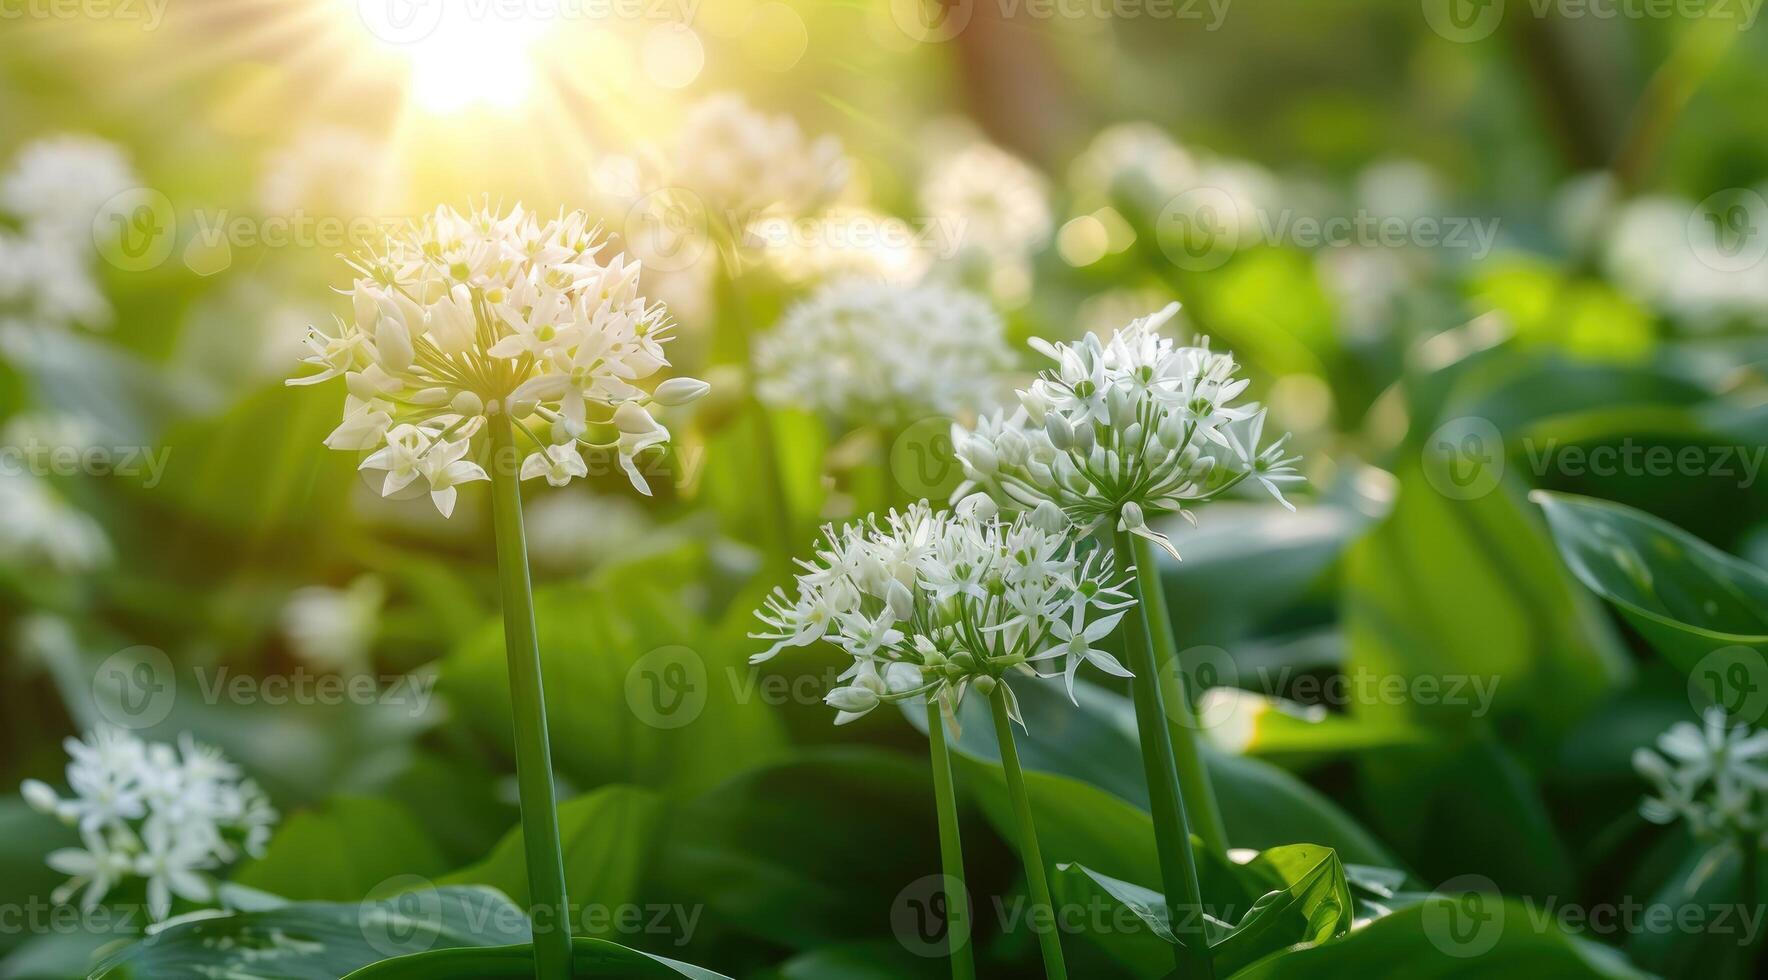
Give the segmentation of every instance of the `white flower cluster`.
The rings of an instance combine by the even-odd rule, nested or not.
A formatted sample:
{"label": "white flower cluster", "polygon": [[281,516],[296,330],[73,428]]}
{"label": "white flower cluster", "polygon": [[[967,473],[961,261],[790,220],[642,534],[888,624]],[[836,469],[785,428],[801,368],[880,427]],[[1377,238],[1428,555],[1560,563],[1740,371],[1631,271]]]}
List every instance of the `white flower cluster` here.
{"label": "white flower cluster", "polygon": [[970,686],[986,695],[1003,687],[1013,717],[1018,718],[1016,698],[1005,683],[1008,673],[1035,674],[1052,661],[1073,691],[1074,674],[1083,660],[1114,675],[1128,676],[1128,671],[1095,644],[1111,633],[1131,601],[1107,551],[1078,552],[1059,515],[1046,511],[1009,522],[933,512],[924,501],[879,520],[827,529],[813,561],[801,561],[795,596],[776,588],[758,615],[765,628],[749,635],[773,643],[751,662],[767,661],[784,649],[829,640],[855,659],[825,702],[838,710],[836,724],[852,721],[882,703],[918,697],[937,698],[952,712]]}
{"label": "white flower cluster", "polygon": [[[1604,266],[1612,281],[1641,301],[1666,314],[1677,317],[1693,330],[1716,331],[1734,323],[1768,328],[1768,255],[1749,236],[1749,229],[1768,219],[1757,207],[1752,215],[1740,210],[1739,228],[1716,232],[1695,201],[1667,196],[1644,196],[1613,209],[1602,240]],[[1768,186],[1753,197],[1758,203],[1768,196]],[[1737,235],[1737,243],[1729,249],[1721,243]]]}
{"label": "white flower cluster", "polygon": [[1089,204],[1108,204],[1117,199],[1124,198],[1157,212],[1167,199],[1194,185],[1197,169],[1192,157],[1161,128],[1149,122],[1128,122],[1114,125],[1101,130],[1070,166],[1070,184],[1077,198]]}
{"label": "white flower cluster", "polygon": [[1657,740],[1657,751],[1643,746],[1634,751],[1633,766],[1652,785],[1657,795],[1642,800],[1640,815],[1659,825],[1685,819],[1695,836],[1708,839],[1746,836],[1757,846],[1768,846],[1768,730],[1728,725],[1725,709],[1715,706],[1707,708],[1701,725],[1679,721]]}
{"label": "white flower cluster", "polygon": [[0,470],[0,564],[27,569],[46,565],[61,573],[78,573],[107,565],[113,556],[112,546],[102,527],[91,517],[59,496],[44,479],[27,473]]}
{"label": "white flower cluster", "polygon": [[106,200],[139,183],[120,147],[91,136],[63,135],[34,141],[20,150],[12,169],[0,176],[0,210],[15,219],[18,232],[0,231],[0,310],[9,309],[40,323],[104,325],[112,313],[92,272],[94,221]]}
{"label": "white flower cluster", "polygon": [[100,728],[81,740],[69,738],[65,744],[71,759],[65,771],[72,797],[62,799],[49,785],[30,779],[20,788],[24,799],[34,808],[79,828],[84,847],[59,849],[46,856],[50,867],[71,877],[52,897],[63,904],[83,888],[82,907],[93,908],[114,888],[133,878],[145,879],[148,910],[154,921],[168,916],[174,895],[199,903],[213,900],[215,891],[205,872],[236,860],[241,854],[262,855],[278,815],[259,788],[217,750],[184,735],[176,747],[166,743],[147,743],[119,729]]}
{"label": "white flower cluster", "polygon": [[830,135],[809,139],[791,116],[765,114],[752,108],[739,94],[721,93],[706,97],[687,110],[679,129],[666,180],[698,195],[703,205],[716,215],[742,215],[739,226],[769,210],[804,214],[835,198],[847,184],[850,164],[838,139]]}
{"label": "white flower cluster", "polygon": [[[650,493],[633,457],[668,443],[669,432],[650,415],[649,404],[680,405],[706,392],[704,383],[690,379],[668,379],[650,392],[638,385],[668,365],[663,352],[672,325],[664,309],[638,295],[639,264],[619,255],[604,260],[599,232],[580,211],[543,221],[517,207],[506,215],[480,209],[465,215],[444,207],[386,245],[383,253],[362,255],[352,264],[360,274],[352,290],[353,319],[337,321],[335,332],[311,331],[305,361],[321,370],[289,384],[313,384],[343,375],[348,389],[343,422],[325,441],[332,449],[371,451],[361,468],[384,471],[383,496],[426,490],[444,516],[452,513],[459,483],[489,478],[474,451],[488,415],[504,412],[537,446],[521,465],[521,479],[543,477],[556,487],[588,474],[579,446],[616,451],[621,465],[639,492]],[[531,418],[546,422],[551,438],[541,439],[526,424]]]}
{"label": "white flower cluster", "polygon": [[1048,242],[1053,225],[1046,180],[1034,167],[996,146],[974,139],[933,160],[919,188],[920,202],[930,218],[939,226],[956,229],[961,265],[980,266],[990,292],[1003,301],[1016,305],[1028,297],[1032,282],[1031,257]]}
{"label": "white flower cluster", "polygon": [[1173,551],[1169,540],[1147,526],[1146,519],[1165,513],[1189,514],[1187,508],[1215,498],[1243,482],[1256,481],[1292,510],[1280,489],[1303,478],[1293,469],[1298,458],[1285,455],[1286,435],[1260,448],[1265,412],[1256,404],[1235,404],[1246,387],[1230,354],[1211,351],[1206,344],[1180,347],[1158,332],[1177,310],[1177,303],[1118,330],[1107,342],[1090,332],[1074,345],[1033,340],[1033,346],[1058,363],[1019,394],[1020,406],[1012,414],[981,418],[973,431],[954,424],[953,445],[967,477],[954,494],[960,509],[984,513],[1031,510],[1049,504],[1087,532],[1108,519]]}
{"label": "white flower cluster", "polygon": [[321,668],[346,673],[364,673],[370,667],[369,655],[380,624],[381,611],[386,599],[386,586],[377,576],[363,574],[342,589],[325,586],[309,586],[293,591],[284,604],[281,615],[282,628],[293,653],[304,661]]}
{"label": "white flower cluster", "polygon": [[388,148],[381,142],[356,129],[330,126],[317,126],[303,130],[268,161],[258,189],[259,205],[270,214],[290,214],[302,211],[317,212],[335,217],[355,219],[372,214],[389,182]]}
{"label": "white flower cluster", "polygon": [[848,279],[825,286],[791,308],[775,328],[755,339],[754,354],[758,394],[767,404],[806,407],[855,424],[900,425],[925,416],[974,409],[978,396],[985,396],[989,380],[1001,376],[1013,363],[1001,321],[987,302],[976,295],[937,284],[907,286]]}

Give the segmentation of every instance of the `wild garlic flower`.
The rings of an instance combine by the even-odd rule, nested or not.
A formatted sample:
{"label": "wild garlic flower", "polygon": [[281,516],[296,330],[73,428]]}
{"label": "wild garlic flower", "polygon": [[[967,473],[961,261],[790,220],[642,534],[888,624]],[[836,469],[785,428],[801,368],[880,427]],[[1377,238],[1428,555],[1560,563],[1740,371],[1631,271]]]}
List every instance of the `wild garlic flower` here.
{"label": "wild garlic flower", "polygon": [[391,180],[388,149],[384,143],[356,129],[321,125],[303,130],[269,158],[258,188],[258,203],[268,213],[282,215],[310,212],[353,219],[373,214]]}
{"label": "wild garlic flower", "polygon": [[1728,725],[1725,709],[1714,705],[1705,711],[1702,725],[1679,721],[1657,740],[1657,750],[1645,747],[1634,750],[1633,768],[1652,785],[1656,795],[1643,799],[1640,814],[1652,823],[1667,824],[1686,819],[1693,834],[1704,839],[1746,836],[1758,846],[1768,846],[1768,735],[1768,730]]}
{"label": "wild garlic flower", "polygon": [[[519,207],[504,215],[481,209],[464,215],[445,207],[386,243],[384,251],[356,257],[351,320],[338,319],[332,331],[311,330],[305,362],[321,370],[287,384],[314,384],[342,375],[348,387],[343,421],[325,442],[333,449],[370,452],[360,468],[384,472],[382,496],[427,491],[443,515],[452,514],[459,484],[490,478],[483,466],[485,421],[494,413],[506,413],[535,446],[520,466],[521,479],[543,477],[556,486],[588,473],[580,450],[613,451],[638,492],[650,493],[634,457],[667,444],[670,433],[650,415],[650,405],[680,405],[705,393],[705,383],[686,378],[667,380],[648,391],[639,385],[668,365],[662,349],[673,326],[665,310],[638,294],[639,265],[620,255],[604,258],[599,232],[580,211],[542,221]],[[549,437],[537,436],[527,421],[543,423]]]}
{"label": "wild garlic flower", "polygon": [[1148,122],[1128,122],[1102,129],[1070,166],[1070,184],[1077,198],[1092,206],[1123,200],[1157,214],[1167,200],[1194,185],[1197,171],[1192,157],[1160,127]]}
{"label": "wild garlic flower", "polygon": [[80,740],[69,738],[65,744],[71,760],[65,769],[71,796],[64,798],[42,781],[26,780],[20,790],[28,805],[79,829],[84,846],[53,851],[45,858],[51,868],[71,876],[51,897],[62,904],[81,892],[81,906],[91,910],[113,889],[135,878],[144,879],[150,917],[158,922],[170,913],[173,895],[198,903],[213,901],[216,892],[207,873],[246,855],[261,856],[278,816],[262,792],[217,750],[184,735],[177,744],[148,743],[121,729],[99,728]]}
{"label": "wild garlic flower", "polygon": [[1083,661],[1120,677],[1129,672],[1096,644],[1113,630],[1131,601],[1110,552],[1098,548],[1083,554],[1062,530],[1063,520],[1047,510],[1008,522],[934,511],[924,501],[885,518],[824,529],[824,541],[796,579],[796,595],[776,588],[758,614],[764,628],[749,635],[773,644],[750,662],[765,662],[784,649],[829,641],[854,658],[825,702],[838,710],[836,724],[848,723],[883,703],[920,697],[938,698],[953,712],[970,687],[985,695],[1003,688],[1013,717],[1018,718],[1017,700],[1006,682],[1010,675],[1038,675],[1045,667],[1064,676],[1072,697],[1074,675]]}
{"label": "wild garlic flower", "polygon": [[10,472],[0,469],[0,564],[24,568],[48,566],[61,573],[80,573],[107,565],[114,556],[111,543],[103,528],[91,517],[62,498],[45,479],[25,472]]}
{"label": "wild garlic flower", "polygon": [[293,652],[303,661],[323,669],[352,673],[367,671],[369,656],[380,622],[381,611],[386,599],[386,587],[380,579],[372,575],[361,575],[343,589],[321,586],[310,586],[295,590],[284,603],[281,618],[283,631]]}
{"label": "wild garlic flower", "polygon": [[977,139],[936,160],[920,186],[920,200],[931,216],[949,220],[960,229],[963,244],[999,258],[1026,256],[1048,241],[1053,222],[1047,199],[1047,181],[1038,171],[1017,157],[989,143]]}
{"label": "wild garlic flower", "polygon": [[739,215],[738,228],[769,210],[798,214],[807,213],[835,198],[847,184],[850,166],[838,139],[826,135],[811,140],[791,116],[766,114],[756,110],[736,93],[720,93],[708,96],[689,108],[679,127],[668,180],[698,195],[706,209],[718,215]]}
{"label": "wild garlic flower", "polygon": [[857,425],[901,426],[922,417],[974,409],[989,380],[1001,376],[1013,363],[1001,320],[985,300],[972,294],[937,284],[900,286],[855,279],[827,285],[790,309],[775,328],[755,339],[754,352],[758,394],[767,404],[806,407]]}
{"label": "wild garlic flower", "polygon": [[1206,342],[1181,348],[1158,332],[1179,308],[1176,303],[1118,330],[1108,341],[1091,332],[1073,344],[1032,340],[1033,346],[1058,364],[1019,393],[1020,407],[1010,414],[982,417],[973,431],[954,424],[952,441],[966,478],[953,495],[960,509],[985,514],[1051,506],[1088,533],[1106,520],[1174,551],[1168,538],[1147,526],[1146,519],[1171,512],[1191,517],[1189,509],[1251,480],[1293,511],[1281,488],[1302,479],[1293,466],[1300,458],[1286,455],[1287,435],[1261,446],[1265,414],[1258,405],[1236,403],[1249,382],[1238,377],[1232,354],[1210,351]]}
{"label": "wild garlic flower", "polygon": [[19,150],[12,169],[0,178],[0,208],[19,217],[32,236],[47,235],[91,246],[91,227],[101,206],[114,195],[139,183],[123,150],[111,142],[88,135],[66,134],[35,140]]}

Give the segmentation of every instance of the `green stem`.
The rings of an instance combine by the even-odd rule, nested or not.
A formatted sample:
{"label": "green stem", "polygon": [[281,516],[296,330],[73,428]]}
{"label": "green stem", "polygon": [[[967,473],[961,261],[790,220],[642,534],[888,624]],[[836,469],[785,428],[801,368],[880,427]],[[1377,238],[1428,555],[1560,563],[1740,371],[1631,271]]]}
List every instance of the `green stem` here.
{"label": "green stem", "polygon": [[[1122,620],[1125,652],[1134,675],[1131,685],[1167,911],[1173,933],[1180,941],[1174,948],[1175,965],[1185,979],[1213,977],[1213,967],[1202,925],[1203,905],[1167,713],[1163,706],[1160,681],[1149,633],[1139,576],[1132,588],[1136,602]],[[1130,531],[1113,531],[1113,545],[1119,569],[1137,563]]]}
{"label": "green stem", "polygon": [[[1741,858],[1740,875],[1740,894],[1744,922],[1760,922],[1759,914],[1760,896],[1759,880],[1760,872],[1760,850],[1755,834],[1739,835],[1737,842]],[[1741,979],[1758,976],[1755,964],[1763,936],[1759,935],[1746,936],[1739,952],[1740,967],[1738,975]]]}
{"label": "green stem", "polygon": [[1169,725],[1182,795],[1193,830],[1211,852],[1225,854],[1229,845],[1224,822],[1214,790],[1198,745],[1194,693],[1186,689],[1182,665],[1178,662],[1175,635],[1164,589],[1159,579],[1157,559],[1152,541],[1138,536],[1133,541],[1138,583],[1149,623],[1164,701],[1170,714]]}
{"label": "green stem", "polygon": [[781,555],[792,555],[797,545],[791,502],[787,496],[782,468],[782,458],[769,413],[756,394],[756,381],[750,349],[750,325],[747,304],[730,264],[722,261],[714,277],[714,297],[717,308],[716,333],[713,339],[713,362],[736,364],[744,381],[745,396],[744,413],[752,426],[757,450],[761,458],[758,464],[764,484],[761,491],[768,497]]}
{"label": "green stem", "polygon": [[957,812],[955,786],[951,770],[943,720],[937,699],[930,699],[927,704],[932,772],[936,801],[946,905],[948,955],[954,980],[975,980],[976,975],[970,940],[969,896],[964,870]]}
{"label": "green stem", "polygon": [[514,726],[516,761],[532,920],[537,980],[569,980],[572,974],[571,932],[547,726],[531,584],[526,551],[514,434],[509,416],[500,412],[489,416],[494,526]]}
{"label": "green stem", "polygon": [[1004,685],[989,694],[1006,782],[1018,822],[1020,855],[1025,869],[1032,905],[1028,919],[1038,938],[1048,980],[1066,980],[1067,976],[1046,870],[1037,839],[1033,817],[1009,717]]}

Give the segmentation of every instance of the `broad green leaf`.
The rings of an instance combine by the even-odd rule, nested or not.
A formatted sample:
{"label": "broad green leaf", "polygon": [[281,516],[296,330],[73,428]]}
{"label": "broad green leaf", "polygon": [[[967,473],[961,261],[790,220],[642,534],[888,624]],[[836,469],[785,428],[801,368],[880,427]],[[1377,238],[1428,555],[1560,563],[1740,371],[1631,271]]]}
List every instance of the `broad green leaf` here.
{"label": "broad green leaf", "polygon": [[[559,831],[563,849],[567,890],[572,904],[584,910],[572,926],[574,936],[613,935],[619,922],[610,914],[637,902],[640,883],[652,856],[663,805],[654,793],[633,787],[609,786],[565,803],[558,808]],[[529,901],[522,828],[518,827],[508,833],[483,861],[440,878],[442,885],[482,885],[496,888],[524,907]]]}
{"label": "broad green leaf", "polygon": [[[1218,974],[1223,976],[1273,951],[1320,943],[1347,933],[1353,921],[1353,900],[1344,869],[1333,850],[1312,845],[1291,845],[1271,849],[1230,870],[1248,889],[1270,888],[1244,906],[1223,905],[1206,892],[1204,925]],[[1096,901],[1128,912],[1132,918],[1114,914],[1109,929],[1086,931],[1087,938],[1102,946],[1139,977],[1161,978],[1171,970],[1173,934],[1162,893],[1073,864],[1060,867],[1056,884],[1064,905],[1091,908]],[[1124,927],[1132,921],[1141,927]]]}
{"label": "broad green leaf", "polygon": [[[0,798],[0,904],[22,909],[34,901],[46,904],[51,893],[67,877],[48,867],[44,860],[45,855],[59,848],[79,845],[79,836],[76,830],[32,809],[17,795]],[[4,953],[30,937],[22,931],[0,929],[0,953]]]}
{"label": "broad green leaf", "polygon": [[[783,754],[780,723],[768,704],[747,695],[747,650],[718,642],[708,626],[665,591],[666,583],[629,582],[617,590],[571,584],[539,589],[535,597],[554,763],[568,778],[585,787],[614,782],[688,791],[710,787],[733,772]],[[512,751],[506,658],[501,620],[493,616],[442,663],[440,687],[467,726],[481,738]]]}
{"label": "broad green leaf", "polygon": [[[479,949],[453,948],[416,953],[376,963],[349,974],[347,980],[528,980],[536,975],[531,945],[512,945]],[[692,980],[730,980],[719,973],[602,940],[583,938],[573,940],[573,978],[605,977],[626,980],[685,978]]]}
{"label": "broad green leaf", "polygon": [[[1127,697],[1084,682],[1075,685],[1079,707],[1069,702],[1059,683],[1015,682],[1015,689],[1029,730],[1016,731],[1022,763],[1029,770],[1064,775],[1099,788],[1145,811],[1148,799],[1135,731],[1133,708]],[[1233,846],[1261,848],[1312,838],[1359,863],[1391,866],[1398,863],[1390,851],[1326,796],[1271,763],[1218,751],[1206,742],[1202,747]],[[952,742],[955,752],[999,769],[999,754],[986,704],[980,699],[968,699],[960,712],[961,736]],[[908,704],[903,712],[919,731],[926,731],[925,707]],[[1072,855],[1055,855],[1059,858],[1101,867]]]}
{"label": "broad green leaf", "polygon": [[[1571,862],[1553,827],[1530,768],[1549,766],[1563,732],[1630,676],[1629,664],[1598,614],[1562,571],[1545,536],[1502,485],[1471,499],[1453,499],[1432,484],[1416,461],[1401,469],[1399,498],[1388,520],[1352,549],[1346,560],[1345,627],[1350,653],[1345,667],[1353,716],[1377,725],[1416,726],[1436,735],[1437,744],[1419,749],[1395,748],[1358,757],[1363,786],[1373,817],[1410,863],[1436,879],[1478,868],[1507,887],[1533,892],[1562,891],[1570,885]],[[1505,732],[1502,745],[1490,733]]]}
{"label": "broad green leaf", "polygon": [[1759,654],[1768,651],[1768,571],[1725,553],[1675,527],[1639,511],[1618,504],[1564,494],[1537,492],[1532,498],[1542,507],[1566,563],[1587,587],[1613,604],[1655,649],[1686,672],[1696,671],[1705,657],[1728,646],[1743,646]]}
{"label": "broad green leaf", "polygon": [[440,948],[506,945],[530,939],[528,922],[523,911],[498,892],[482,888],[447,888],[409,892],[384,900],[355,903],[299,903],[264,911],[188,918],[107,957],[93,972],[93,980],[164,980],[171,977],[224,976],[252,977],[256,980],[335,980],[361,967],[394,956]]}
{"label": "broad green leaf", "polygon": [[[722,785],[676,808],[664,832],[669,843],[659,853],[659,889],[677,902],[706,904],[708,918],[785,946],[800,949],[876,937],[889,931],[892,906],[905,887],[940,870],[933,799],[925,762],[873,749],[830,748],[811,751],[785,762],[741,772]],[[966,842],[966,857],[986,855],[982,842]]]}
{"label": "broad green leaf", "polygon": [[[1759,915],[1762,907],[1751,909],[1743,902],[1742,862],[1734,843],[1726,842],[1713,846],[1696,846],[1645,907],[1675,910],[1679,915],[1690,909],[1702,915],[1701,928],[1635,929],[1626,941],[1626,949],[1635,962],[1666,977],[1728,976],[1738,975],[1763,923],[1746,921],[1746,916]],[[1761,894],[1759,881],[1756,894]]]}
{"label": "broad green leaf", "polygon": [[438,875],[444,867],[443,857],[410,814],[398,804],[372,797],[336,797],[314,810],[301,810],[286,816],[263,856],[242,866],[232,879],[239,884],[297,901],[322,900],[345,901],[370,897],[385,881],[406,876]]}
{"label": "broad green leaf", "polygon": [[1514,980],[1645,980],[1647,975],[1630,966],[1620,952],[1569,936],[1552,926],[1537,928],[1526,905],[1486,901],[1471,918],[1454,898],[1435,896],[1357,929],[1341,939],[1298,950],[1276,952],[1233,974],[1231,980],[1318,980],[1322,978],[1353,977],[1359,980],[1485,980],[1494,976]]}

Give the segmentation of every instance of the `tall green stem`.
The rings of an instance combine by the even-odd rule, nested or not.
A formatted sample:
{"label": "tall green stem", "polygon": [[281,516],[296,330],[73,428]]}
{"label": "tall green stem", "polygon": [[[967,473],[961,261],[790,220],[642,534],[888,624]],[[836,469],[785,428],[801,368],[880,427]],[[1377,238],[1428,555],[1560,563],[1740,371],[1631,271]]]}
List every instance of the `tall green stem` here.
{"label": "tall green stem", "polygon": [[1046,870],[1037,839],[1034,821],[1012,730],[1004,686],[999,686],[989,695],[1007,785],[1018,823],[1020,856],[1025,869],[1032,905],[1028,919],[1037,935],[1049,980],[1066,980],[1067,976]]}
{"label": "tall green stem", "polygon": [[[1203,906],[1168,718],[1163,705],[1160,677],[1149,635],[1140,574],[1132,588],[1136,602],[1122,619],[1125,652],[1133,675],[1131,686],[1169,921],[1179,944],[1174,947],[1175,963],[1182,978],[1213,978],[1213,968],[1202,923]],[[1137,563],[1129,531],[1113,531],[1114,552],[1120,569]]]}
{"label": "tall green stem", "polygon": [[542,678],[517,470],[519,462],[510,417],[500,411],[488,417],[492,451],[491,469],[494,527],[514,726],[516,759],[524,845],[530,896],[537,980],[569,980],[573,972],[570,922],[545,709]]}
{"label": "tall green stem", "polygon": [[1137,535],[1133,541],[1138,583],[1152,638],[1164,703],[1169,713],[1169,725],[1181,791],[1192,829],[1211,852],[1225,854],[1229,846],[1225,825],[1198,743],[1193,692],[1187,689],[1177,652],[1175,636],[1164,590],[1160,581],[1153,542]]}
{"label": "tall green stem", "polygon": [[954,980],[975,980],[976,975],[970,939],[969,895],[964,870],[957,812],[955,786],[952,775],[942,716],[937,699],[930,699],[927,704],[931,761],[938,820],[944,887],[946,891],[946,933],[949,959]]}

